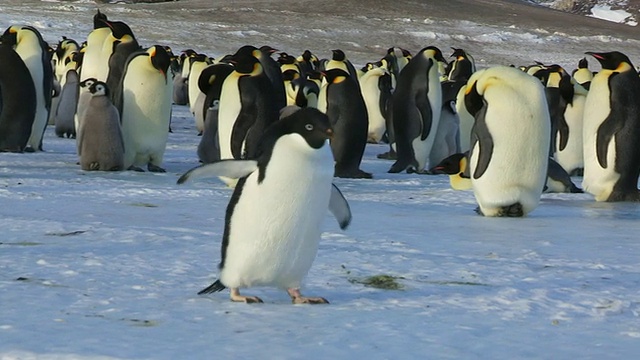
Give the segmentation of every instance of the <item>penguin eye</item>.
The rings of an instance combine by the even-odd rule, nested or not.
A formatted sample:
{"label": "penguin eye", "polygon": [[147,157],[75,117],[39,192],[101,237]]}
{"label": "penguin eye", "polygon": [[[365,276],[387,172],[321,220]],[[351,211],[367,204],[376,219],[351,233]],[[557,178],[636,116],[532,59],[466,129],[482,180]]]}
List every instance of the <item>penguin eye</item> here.
{"label": "penguin eye", "polygon": [[311,124],[307,124],[306,123],[305,128],[308,131],[312,131],[314,128],[315,127]]}

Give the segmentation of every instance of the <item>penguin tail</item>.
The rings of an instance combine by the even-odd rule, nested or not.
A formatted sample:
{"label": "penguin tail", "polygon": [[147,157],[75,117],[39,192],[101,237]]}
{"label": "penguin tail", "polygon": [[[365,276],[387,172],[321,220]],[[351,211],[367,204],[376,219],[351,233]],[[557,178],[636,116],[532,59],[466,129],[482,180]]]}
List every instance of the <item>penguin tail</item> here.
{"label": "penguin tail", "polygon": [[579,188],[574,184],[572,183],[569,189],[569,192],[572,193],[584,193],[584,191],[580,188]]}
{"label": "penguin tail", "polygon": [[226,288],[221,282],[222,281],[218,280],[206,288],[198,292],[198,295],[208,294],[221,291],[222,290]]}

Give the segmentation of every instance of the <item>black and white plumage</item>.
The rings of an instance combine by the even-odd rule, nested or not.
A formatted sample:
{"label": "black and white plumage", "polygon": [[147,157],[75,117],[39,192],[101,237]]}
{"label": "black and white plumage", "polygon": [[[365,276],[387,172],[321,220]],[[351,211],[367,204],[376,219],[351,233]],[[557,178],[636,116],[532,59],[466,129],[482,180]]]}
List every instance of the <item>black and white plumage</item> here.
{"label": "black and white plumage", "polygon": [[184,174],[177,183],[182,183],[190,179],[209,176],[223,176],[240,178],[227,208],[221,255],[219,280],[199,293],[215,292],[230,287],[232,301],[261,302],[260,298],[241,296],[238,289],[256,286],[271,286],[287,290],[294,303],[327,303],[324,298],[305,298],[300,295],[299,287],[315,259],[321,232],[321,226],[328,208],[334,215],[343,229],[350,225],[351,215],[348,204],[338,189],[332,184],[333,174],[333,158],[327,139],[333,134],[327,116],[312,108],[303,108],[271,125],[266,131],[259,145],[259,152],[255,160],[225,160],[195,168]]}

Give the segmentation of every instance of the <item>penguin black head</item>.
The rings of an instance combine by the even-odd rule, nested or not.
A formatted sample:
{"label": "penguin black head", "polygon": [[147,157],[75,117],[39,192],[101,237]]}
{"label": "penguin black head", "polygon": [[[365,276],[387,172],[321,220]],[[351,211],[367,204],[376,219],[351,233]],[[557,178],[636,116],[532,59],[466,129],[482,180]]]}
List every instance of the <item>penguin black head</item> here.
{"label": "penguin black head", "polygon": [[441,50],[438,48],[434,46],[428,46],[419,51],[422,53],[426,52],[430,52],[434,59],[441,62],[447,63],[447,61],[444,57]]}
{"label": "penguin black head", "polygon": [[108,88],[107,84],[101,81],[95,81],[89,86],[89,90],[93,97],[94,96],[109,96],[110,92],[109,88]]}
{"label": "penguin black head", "polygon": [[270,138],[274,145],[278,137],[290,134],[297,134],[301,136],[309,146],[315,149],[319,149],[326,144],[326,140],[332,137],[333,133],[328,117],[323,113],[315,108],[305,107],[295,111],[295,108],[291,110],[285,108],[283,112],[283,117],[268,128],[264,133],[265,141],[268,142]]}
{"label": "penguin black head", "polygon": [[168,70],[171,63],[171,58],[163,46],[159,45],[155,45],[150,47],[148,51],[150,59],[152,66],[164,75],[166,80]]}
{"label": "penguin black head", "polygon": [[327,70],[323,72],[323,74],[329,84],[335,83],[339,83],[343,81],[348,77],[350,76],[349,73],[339,68],[332,68],[334,69]]}
{"label": "penguin black head", "polygon": [[288,70],[287,70],[282,73],[283,79],[283,81],[292,81],[299,78],[300,77],[300,73],[295,70],[291,69],[290,69]]}
{"label": "penguin black head", "polygon": [[629,69],[629,68],[633,69],[634,68],[631,62],[627,56],[622,53],[617,51],[602,53],[591,52],[587,52],[584,54],[590,55],[597,59],[600,63],[603,69],[619,71],[625,71]]}
{"label": "penguin black head", "polygon": [[204,68],[198,80],[198,87],[203,93],[208,94],[215,82],[218,87],[215,91],[219,91],[222,85],[223,80],[233,71],[233,67],[229,64],[225,63],[220,63]]}
{"label": "penguin black head", "polygon": [[312,62],[313,59],[314,61],[314,57],[310,50],[305,50],[302,54],[301,56],[304,61],[308,62]]}
{"label": "penguin black head", "polygon": [[334,49],[336,50],[331,50],[332,52],[332,60],[339,61],[344,61],[346,60],[346,56],[344,52],[343,51],[339,49]]}
{"label": "penguin black head", "polygon": [[246,75],[257,74],[262,72],[262,67],[258,59],[253,56],[245,54],[237,54],[232,57],[231,62],[234,66],[236,72]]}
{"label": "penguin black head", "polygon": [[72,52],[71,59],[72,61],[76,62],[78,68],[79,67],[83,64],[82,63],[84,58],[84,52],[78,51],[73,53]]}
{"label": "penguin black head", "polygon": [[475,117],[478,112],[485,106],[484,98],[478,93],[477,88],[477,82],[473,82],[473,84],[468,84],[465,93],[464,100],[465,106],[467,110],[471,115]]}
{"label": "penguin black head", "polygon": [[277,60],[277,62],[281,65],[288,65],[295,64],[296,62],[296,58],[284,52],[281,52]]}
{"label": "penguin black head", "polygon": [[452,47],[453,52],[451,56],[449,57],[454,57],[456,58],[461,57],[466,58],[467,56],[466,52],[463,49],[455,48]]}
{"label": "penguin black head", "polygon": [[108,20],[106,15],[100,12],[99,8],[96,13],[93,17],[93,27],[94,29],[103,28],[108,26],[106,22]]}
{"label": "penguin black head", "polygon": [[437,165],[430,170],[431,173],[438,174],[446,174],[450,175],[461,174],[466,170],[467,155],[464,153],[457,153],[448,157],[443,160]]}
{"label": "penguin black head", "polygon": [[0,36],[0,43],[5,44],[3,45],[15,46],[17,43],[17,37],[18,27],[14,26],[10,26],[12,27],[7,28],[5,32]]}
{"label": "penguin black head", "polygon": [[233,54],[234,59],[235,58],[245,57],[249,56],[258,58],[263,54],[259,49],[254,46],[250,45],[244,45],[235,52],[237,53]]}
{"label": "penguin black head", "polygon": [[278,51],[278,50],[270,46],[266,45],[259,47],[259,49],[260,51],[265,54],[269,56],[274,53]]}
{"label": "penguin black head", "polygon": [[122,39],[127,35],[131,37],[131,38],[135,38],[131,29],[127,24],[121,21],[113,21],[103,20],[111,30],[113,35],[117,39]]}
{"label": "penguin black head", "polygon": [[579,59],[578,68],[581,69],[588,69],[588,61],[586,57],[583,57],[580,61]]}

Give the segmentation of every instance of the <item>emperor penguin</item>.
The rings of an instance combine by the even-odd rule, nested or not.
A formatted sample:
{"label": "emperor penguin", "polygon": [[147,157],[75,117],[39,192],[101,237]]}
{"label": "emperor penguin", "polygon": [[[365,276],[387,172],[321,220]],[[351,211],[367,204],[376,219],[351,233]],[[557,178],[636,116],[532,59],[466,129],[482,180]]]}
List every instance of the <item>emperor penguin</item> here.
{"label": "emperor penguin", "polygon": [[584,164],[583,189],[594,196],[596,201],[640,201],[640,194],[637,187],[640,170],[640,104],[640,78],[629,58],[623,53],[615,51],[602,53],[586,52],[600,62],[602,69],[593,77],[585,104],[583,130]]}
{"label": "emperor penguin", "polygon": [[552,140],[554,147],[553,157],[565,171],[571,175],[581,175],[584,164],[583,147],[583,120],[585,103],[588,91],[579,84],[569,75],[564,75],[560,82],[560,92],[562,108],[562,115],[556,125],[556,130],[553,135]]}
{"label": "emperor penguin", "polygon": [[189,66],[185,62],[186,57],[184,53],[183,53],[174,60],[176,65],[176,70],[173,77],[173,103],[177,105],[188,105],[188,77],[183,77],[182,73],[185,66]]}
{"label": "emperor penguin", "polygon": [[282,75],[279,64],[270,56],[278,50],[268,45],[261,46],[259,49],[250,45],[246,45],[237,50],[237,52],[233,55],[238,57],[249,56],[253,56],[259,61],[266,76],[271,82],[273,90],[274,105],[276,109],[276,112],[286,106],[286,95]]}
{"label": "emperor penguin", "polygon": [[386,66],[379,66],[369,70],[359,79],[362,96],[365,102],[368,118],[368,132],[367,141],[371,143],[380,143],[386,131],[386,108],[388,99],[391,97],[390,78],[391,76]]}
{"label": "emperor penguin", "polygon": [[428,157],[434,142],[440,116],[442,103],[442,90],[440,82],[440,73],[437,61],[445,61],[440,49],[431,45],[424,48],[409,61],[400,74],[397,85],[392,98],[393,123],[396,143],[397,159],[388,172],[397,173],[402,171],[424,173],[427,166]]}
{"label": "emperor penguin", "polygon": [[196,129],[201,136],[204,129],[204,118],[206,114],[203,111],[204,100],[206,95],[201,91],[198,85],[199,83],[199,78],[204,69],[211,65],[212,63],[209,57],[204,54],[198,54],[193,57],[187,83],[189,103],[191,113],[194,117]]}
{"label": "emperor penguin", "polygon": [[332,56],[330,60],[326,63],[324,69],[325,71],[337,68],[341,69],[349,74],[356,82],[359,88],[358,73],[354,66],[343,51],[339,49],[332,50]]}
{"label": "emperor penguin", "polygon": [[296,59],[301,71],[301,74],[304,76],[312,71],[317,71],[319,66],[319,58],[308,49],[303,51],[303,53]]}
{"label": "emperor penguin", "polygon": [[367,139],[368,121],[366,105],[358,86],[358,81],[342,68],[333,68],[325,71],[326,82],[321,89],[317,108],[328,116],[335,134],[330,142],[335,160],[335,176],[346,178],[372,178],[371,174],[361,170],[360,166],[366,145]]}
{"label": "emperor penguin", "polygon": [[[91,98],[91,94],[89,90],[92,84],[99,80],[93,78],[88,78],[78,83],[78,96],[76,110],[74,117],[74,127],[76,130],[76,139],[79,139],[81,128],[82,130],[82,123],[83,113],[86,108],[88,103]],[[77,149],[79,152],[79,145]]]}
{"label": "emperor penguin", "polygon": [[111,101],[108,92],[108,87],[105,82],[97,81],[92,83],[89,89],[91,96],[86,108],[81,117],[82,130],[78,139],[81,170],[90,171],[119,171],[124,170],[124,143],[121,128],[119,113]]}
{"label": "emperor penguin", "polygon": [[327,140],[333,134],[328,117],[315,108],[302,108],[274,123],[267,129],[260,141],[260,152],[254,160],[227,160],[201,166],[188,171],[178,180],[179,184],[198,178],[209,176],[224,176],[240,178],[227,207],[219,267],[219,279],[198,293],[207,294],[230,288],[230,299],[235,302],[256,303],[263,302],[258,296],[240,295],[240,289],[258,286],[271,286],[287,291],[293,303],[326,304],[327,300],[321,297],[304,297],[300,291],[300,287],[316,256],[321,234],[321,228],[328,209],[334,215],[343,230],[351,222],[351,212],[347,201],[336,186],[332,184],[333,176],[333,156]]}
{"label": "emperor penguin", "polygon": [[272,84],[266,74],[261,62],[254,56],[245,52],[239,51],[231,58],[234,65],[234,71],[227,76],[222,86],[220,97],[218,123],[218,136],[220,147],[220,159],[250,159],[255,157],[258,141],[266,127],[278,119],[279,115]]}
{"label": "emperor penguin", "polygon": [[79,92],[79,77],[75,67],[75,62],[69,62],[65,74],[65,81],[55,109],[55,132],[58,137],[76,138],[76,130],[74,118],[77,108],[77,104]]}
{"label": "emperor penguin", "polygon": [[[469,174],[468,159],[468,152],[463,153],[456,153],[444,159],[429,171],[434,174],[448,174],[451,188],[455,190],[467,190],[472,189],[472,182]],[[556,162],[550,158],[548,160],[548,169],[546,182],[543,192],[548,193],[581,193],[584,192],[573,183],[568,173]]]}
{"label": "emperor penguin", "polygon": [[312,107],[317,108],[320,89],[318,83],[311,78],[316,73],[313,69],[304,76],[300,76],[291,80],[287,92],[289,98],[290,91],[295,97],[292,105],[295,105],[299,107]]}
{"label": "emperor penguin", "polygon": [[478,71],[472,75],[468,82],[464,99],[467,110],[476,118],[471,137],[471,148],[469,158],[469,167],[474,195],[479,205],[478,212],[486,217],[501,216],[518,217],[525,216],[537,207],[546,180],[549,155],[550,129],[550,118],[545,95],[544,87],[539,80],[513,67],[499,66]]}
{"label": "emperor penguin", "polygon": [[472,189],[472,185],[469,173],[468,164],[468,152],[463,153],[456,153],[449,156],[433,167],[429,171],[433,174],[445,174],[449,175],[449,180],[451,188],[455,190],[468,190]]}
{"label": "emperor penguin", "polygon": [[[129,58],[133,53],[142,50],[130,27],[125,23],[121,21],[109,21],[105,21],[111,30],[111,34],[104,43],[107,45],[111,42],[113,43],[111,51],[108,56],[108,70],[106,79],[106,83],[109,89],[113,101],[121,96],[122,88],[122,78]],[[106,53],[104,46],[103,53]]]}
{"label": "emperor penguin", "polygon": [[578,68],[572,72],[572,76],[578,84],[580,84],[584,89],[589,90],[591,81],[594,75],[588,67],[588,61],[586,57],[579,60],[578,64]]}
{"label": "emperor penguin", "polygon": [[8,28],[0,38],[1,42],[12,46],[16,52],[23,60],[29,70],[36,92],[36,110],[30,137],[25,151],[29,152],[42,151],[42,140],[46,126],[48,122],[51,106],[53,83],[53,71],[51,62],[47,51],[48,46],[37,29],[31,26],[25,26],[15,25]]}
{"label": "emperor penguin", "polygon": [[460,152],[459,137],[459,119],[455,105],[455,100],[450,99],[442,103],[441,113],[433,145],[429,155],[429,164],[437,164],[451,155]]}
{"label": "emperor penguin", "polygon": [[117,99],[116,106],[120,111],[125,151],[124,164],[126,169],[142,171],[139,167],[146,165],[148,170],[152,172],[165,172],[165,170],[161,167],[168,137],[168,132],[170,124],[172,100],[172,82],[168,75],[170,63],[170,58],[164,47],[159,45],[154,45],[143,51],[135,53],[129,57],[122,80],[122,97]]}
{"label": "emperor penguin", "polygon": [[31,134],[36,110],[36,91],[30,72],[25,63],[10,45],[0,43],[0,152],[23,152],[26,147]]}
{"label": "emperor penguin", "polygon": [[453,81],[461,81],[466,82],[472,74],[476,71],[475,62],[472,56],[462,49],[456,48],[452,48],[453,52],[451,56],[455,58],[455,59],[451,64],[450,68],[447,74],[448,80]]}
{"label": "emperor penguin", "polygon": [[470,144],[471,130],[474,124],[475,120],[474,116],[469,113],[465,107],[464,96],[465,95],[467,86],[464,83],[460,88],[456,96],[456,111],[458,115],[459,121],[459,132],[460,148],[462,152],[468,151],[470,148]]}
{"label": "emperor penguin", "polygon": [[[83,65],[80,71],[80,80],[83,81],[89,78],[94,78],[101,81],[106,81],[108,73],[108,63],[115,39],[111,36],[111,30],[107,23],[107,17],[98,10],[93,19],[93,29],[87,37],[86,44],[84,48],[84,54]],[[103,46],[105,49],[103,52]],[[105,42],[107,43],[105,47]]]}
{"label": "emperor penguin", "polygon": [[217,63],[204,69],[201,74],[198,81],[200,91],[206,94],[202,111],[205,115],[203,133],[197,149],[197,153],[199,160],[203,163],[211,163],[221,159],[218,135],[218,125],[221,91],[225,80],[234,70],[232,65],[224,63]]}
{"label": "emperor penguin", "polygon": [[51,109],[48,124],[50,125],[55,123],[55,115],[61,95],[62,90],[64,87],[66,79],[66,74],[68,67],[68,63],[72,61],[76,54],[80,51],[80,47],[75,40],[64,37],[59,41],[51,59],[54,77],[53,79],[54,83],[54,87],[58,86],[60,90],[58,96],[55,96],[55,90],[52,99]]}
{"label": "emperor penguin", "polygon": [[75,40],[64,37],[59,42],[54,52],[52,59],[54,75],[62,88],[64,85],[64,78],[66,74],[67,68],[67,59],[71,59],[72,55],[80,50],[80,46],[78,44]]}

